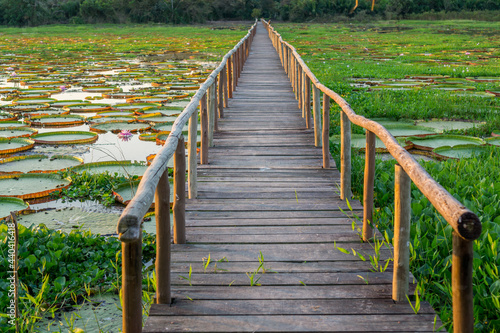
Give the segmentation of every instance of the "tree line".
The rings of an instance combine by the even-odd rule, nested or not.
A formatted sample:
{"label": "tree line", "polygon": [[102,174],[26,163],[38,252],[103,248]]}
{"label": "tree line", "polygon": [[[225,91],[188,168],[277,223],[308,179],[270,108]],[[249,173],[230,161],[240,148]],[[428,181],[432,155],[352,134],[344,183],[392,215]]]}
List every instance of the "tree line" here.
{"label": "tree line", "polygon": [[0,0],[0,25],[19,26],[33,26],[49,24],[81,23],[154,23],[183,24],[222,20],[247,20],[259,17],[276,20],[299,22],[340,18],[345,19],[370,16],[374,18],[406,18],[413,14],[444,12],[477,11],[489,11],[500,10],[500,0],[376,0],[373,11],[371,10],[372,0],[361,0],[354,11],[356,0]]}

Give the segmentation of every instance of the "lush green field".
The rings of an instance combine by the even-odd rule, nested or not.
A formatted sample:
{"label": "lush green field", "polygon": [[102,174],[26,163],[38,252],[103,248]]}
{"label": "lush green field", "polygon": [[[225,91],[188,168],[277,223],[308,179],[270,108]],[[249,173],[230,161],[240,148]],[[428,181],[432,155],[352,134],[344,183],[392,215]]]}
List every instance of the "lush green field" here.
{"label": "lush green field", "polygon": [[[500,51],[498,47],[499,25],[495,23],[464,21],[399,21],[367,24],[274,24],[275,29],[295,47],[318,78],[329,87],[342,95],[357,113],[371,118],[386,117],[397,119],[426,120],[434,118],[484,121],[484,125],[468,130],[454,131],[456,133],[487,137],[500,129],[500,98],[486,95],[485,91],[500,90]],[[498,239],[500,235],[500,151],[492,147],[484,154],[473,158],[440,162],[424,162],[426,170],[453,195],[478,215],[483,225],[483,234],[474,244],[474,301],[475,329],[479,332],[500,332],[500,292]],[[418,291],[438,312],[448,330],[452,330],[451,293],[451,228],[414,186],[412,194],[411,270],[419,281]],[[375,221],[380,230],[385,230],[392,237],[394,162],[378,160],[376,169],[375,196],[377,209]],[[468,87],[469,92],[449,91],[422,86],[400,89],[385,88],[375,89],[376,85],[355,86],[353,78],[361,78],[361,82],[396,80],[421,76],[449,76],[448,80],[453,80]],[[364,155],[353,152],[353,191],[358,200],[362,197]],[[339,134],[339,107],[333,107],[331,111],[331,135]],[[489,82],[468,81],[463,78],[480,76],[497,78]],[[332,152],[338,163],[338,145],[332,143]],[[363,133],[362,129],[354,126],[353,133]]]}

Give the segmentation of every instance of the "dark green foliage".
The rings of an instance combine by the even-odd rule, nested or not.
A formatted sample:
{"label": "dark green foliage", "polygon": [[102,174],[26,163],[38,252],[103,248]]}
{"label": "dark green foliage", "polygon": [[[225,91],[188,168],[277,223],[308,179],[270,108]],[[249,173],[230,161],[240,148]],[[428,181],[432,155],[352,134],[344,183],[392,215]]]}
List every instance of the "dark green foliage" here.
{"label": "dark green foliage", "polygon": [[489,14],[476,11],[500,11],[500,1],[493,0],[377,0],[373,12],[370,0],[360,0],[357,8],[353,11],[355,0],[237,0],[233,1],[219,0],[0,0],[0,24],[15,26],[33,26],[46,24],[65,23],[164,23],[184,24],[203,22],[210,20],[249,20],[257,16],[275,20],[288,20],[298,22],[316,20],[329,20],[342,21],[351,18],[362,21],[378,19],[408,18],[414,15],[432,15],[438,18],[457,18],[452,13],[474,13],[476,19],[488,19]]}
{"label": "dark green foliage", "polygon": [[[20,284],[24,284],[27,290],[33,297],[39,293],[42,287],[44,277],[48,276],[48,287],[43,293],[41,303],[59,308],[70,307],[89,293],[95,293],[109,291],[118,292],[121,282],[121,243],[116,237],[106,237],[80,231],[73,231],[69,234],[58,231],[48,229],[43,225],[27,228],[19,225],[19,242],[18,259]],[[0,224],[0,311],[5,314],[9,300],[7,292],[10,271],[8,257],[8,240],[7,235],[8,229],[6,224]],[[155,239],[153,235],[144,234],[143,245],[143,263],[150,263],[155,261]],[[0,331],[4,332],[5,326],[5,318],[0,318]],[[20,297],[26,297],[26,290],[20,288]],[[25,310],[21,301],[21,313]]]}

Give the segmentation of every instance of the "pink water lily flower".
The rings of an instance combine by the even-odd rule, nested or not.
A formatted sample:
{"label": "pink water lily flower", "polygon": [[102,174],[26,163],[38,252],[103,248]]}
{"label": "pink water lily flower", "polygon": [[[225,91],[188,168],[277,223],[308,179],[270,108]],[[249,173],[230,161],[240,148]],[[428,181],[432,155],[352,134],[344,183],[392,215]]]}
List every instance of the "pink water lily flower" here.
{"label": "pink water lily flower", "polygon": [[67,89],[66,86],[61,86],[58,88],[62,91],[65,91]]}
{"label": "pink water lily flower", "polygon": [[129,141],[133,135],[130,131],[131,130],[122,130],[119,134],[118,132],[118,137],[123,141]]}
{"label": "pink water lily flower", "polygon": [[13,72],[9,75],[12,77],[16,77],[17,75],[17,73],[15,72]]}

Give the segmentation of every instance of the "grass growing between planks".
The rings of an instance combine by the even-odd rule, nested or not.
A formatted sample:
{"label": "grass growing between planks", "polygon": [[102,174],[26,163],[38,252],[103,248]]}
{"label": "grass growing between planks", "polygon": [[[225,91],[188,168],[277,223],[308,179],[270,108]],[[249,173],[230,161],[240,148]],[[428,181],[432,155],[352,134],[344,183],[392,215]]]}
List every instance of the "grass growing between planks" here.
{"label": "grass growing between planks", "polygon": [[[400,21],[363,24],[275,24],[276,30],[295,47],[319,80],[343,96],[355,112],[369,118],[382,117],[414,120],[438,118],[483,121],[483,125],[456,133],[486,137],[500,128],[500,97],[487,97],[476,93],[488,90],[499,90],[499,81],[487,82],[465,81],[467,77],[494,77],[500,79],[500,52],[497,46],[500,27],[497,23],[465,21]],[[474,243],[474,304],[475,332],[500,332],[500,256],[498,241],[500,234],[500,151],[493,147],[484,154],[467,159],[438,162],[422,162],[427,171],[457,199],[478,215],[483,225],[483,234]],[[419,281],[418,293],[437,310],[446,328],[452,331],[451,284],[451,228],[413,185],[412,193],[411,270]],[[393,233],[394,161],[377,160],[375,186],[375,220],[381,232]],[[457,92],[419,87],[400,89],[379,89],[353,85],[354,78],[366,78],[374,80],[402,80],[423,75],[446,76],[473,88],[472,93]],[[353,192],[358,199],[362,197],[364,156],[353,150],[352,171]],[[340,134],[339,107],[332,107],[330,130],[331,134]],[[339,165],[339,146],[331,145],[333,155]],[[353,126],[353,133],[364,133],[360,127]]]}

